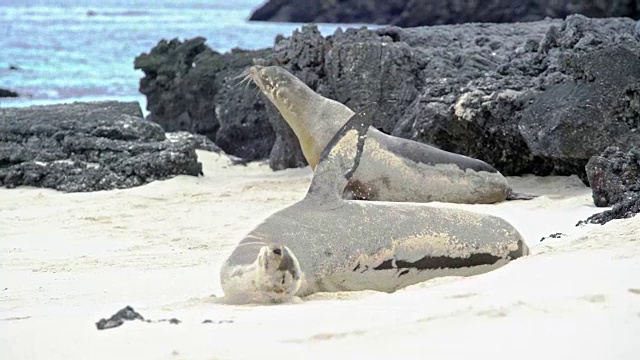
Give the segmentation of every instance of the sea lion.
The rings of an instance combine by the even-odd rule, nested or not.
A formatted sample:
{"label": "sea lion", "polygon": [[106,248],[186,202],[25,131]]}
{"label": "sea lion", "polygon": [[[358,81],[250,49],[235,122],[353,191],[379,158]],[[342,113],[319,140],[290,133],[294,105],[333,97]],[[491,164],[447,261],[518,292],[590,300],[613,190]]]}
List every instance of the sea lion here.
{"label": "sea lion", "polygon": [[[425,202],[436,201],[458,203],[494,203],[509,199],[531,199],[530,195],[514,194],[506,179],[492,166],[480,160],[442,150],[426,144],[385,134],[370,126],[367,142],[360,166],[345,190],[344,198],[353,199],[404,202]],[[283,68],[276,66],[264,67],[255,65],[246,70],[246,81],[251,79],[261,91],[276,107],[297,136],[304,156],[312,168],[316,168],[321,152],[336,133],[354,113],[351,109],[340,103],[317,94],[303,82]]]}
{"label": "sea lion", "polygon": [[304,199],[271,215],[241,240],[221,268],[220,278],[226,301],[245,303],[281,302],[318,292],[369,290],[392,292],[403,287],[440,276],[465,276],[483,273],[504,265],[511,260],[528,254],[528,247],[517,230],[506,221],[494,216],[457,209],[437,208],[426,204],[346,200],[342,197],[345,186],[361,164],[373,110],[367,108],[352,117],[328,144],[321,155],[310,186]]}

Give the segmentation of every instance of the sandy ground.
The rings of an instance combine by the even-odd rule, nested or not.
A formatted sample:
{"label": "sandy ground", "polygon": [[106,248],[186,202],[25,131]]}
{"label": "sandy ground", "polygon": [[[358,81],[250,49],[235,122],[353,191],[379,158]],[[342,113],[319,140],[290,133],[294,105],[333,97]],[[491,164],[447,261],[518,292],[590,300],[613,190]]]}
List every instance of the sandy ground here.
{"label": "sandy ground", "polygon": [[[162,359],[347,358],[462,359],[475,358],[560,359],[637,359],[640,352],[640,217],[575,228],[575,223],[600,210],[593,206],[589,190],[576,177],[510,178],[515,190],[543,195],[533,201],[515,201],[492,205],[463,205],[438,204],[500,215],[517,227],[525,237],[534,254],[492,272],[474,277],[437,279],[393,293],[359,292],[315,295],[298,304],[270,306],[235,306],[215,304],[211,295],[222,295],[217,274],[221,263],[241,237],[270,214],[302,198],[312,175],[309,168],[272,172],[264,163],[230,167],[225,156],[199,151],[206,176],[198,178],[183,176],[133,189],[82,194],[66,194],[37,188],[0,189],[0,359]],[[181,324],[128,322],[117,328],[98,332],[94,322],[111,315],[128,304],[149,319],[179,318]],[[539,240],[553,233],[567,234],[559,239]]]}

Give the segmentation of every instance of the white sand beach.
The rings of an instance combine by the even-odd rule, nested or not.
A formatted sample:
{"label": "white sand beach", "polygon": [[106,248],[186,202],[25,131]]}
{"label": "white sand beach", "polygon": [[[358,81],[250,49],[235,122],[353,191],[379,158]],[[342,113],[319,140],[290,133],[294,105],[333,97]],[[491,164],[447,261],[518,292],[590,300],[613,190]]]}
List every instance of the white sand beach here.
{"label": "white sand beach", "polygon": [[[492,272],[468,278],[440,278],[390,294],[369,292],[315,294],[299,303],[268,306],[215,304],[211,295],[222,295],[217,273],[223,261],[241,237],[270,214],[303,198],[312,175],[309,168],[272,172],[265,163],[230,167],[227,158],[214,153],[198,152],[206,176],[198,178],[183,176],[127,190],[68,194],[37,188],[0,189],[0,359],[318,359],[485,359],[637,359],[640,355],[640,217],[575,228],[576,222],[604,209],[594,207],[590,190],[576,177],[509,177],[516,191],[542,195],[532,201],[513,201],[490,205],[433,204],[490,213],[508,219],[524,236],[533,253]],[[128,305],[150,320],[177,318],[181,323],[129,321],[114,329],[98,331],[94,323]],[[561,238],[539,239],[554,233],[565,233]]]}

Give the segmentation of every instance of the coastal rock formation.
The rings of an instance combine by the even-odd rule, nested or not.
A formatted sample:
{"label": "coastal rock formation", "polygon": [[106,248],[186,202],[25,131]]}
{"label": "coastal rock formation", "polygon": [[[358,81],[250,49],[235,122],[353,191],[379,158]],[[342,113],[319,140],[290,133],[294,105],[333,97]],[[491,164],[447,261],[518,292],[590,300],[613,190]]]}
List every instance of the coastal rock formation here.
{"label": "coastal rock formation", "polygon": [[631,217],[640,212],[640,144],[637,144],[628,151],[622,151],[617,147],[609,147],[601,154],[591,158],[586,167],[589,183],[592,189],[595,206],[612,206],[612,209],[591,216],[584,222],[602,224],[612,220]]}
{"label": "coastal rock formation", "polygon": [[137,102],[128,103],[109,101],[101,102],[0,109],[0,184],[9,188],[24,185],[49,188],[67,192],[80,192],[132,187],[182,174],[197,176],[202,173],[202,166],[197,160],[194,143],[190,140],[167,140],[164,129],[158,124],[143,119],[141,110]]}
{"label": "coastal rock formation", "polygon": [[200,150],[204,150],[212,152],[220,153],[221,151],[220,147],[204,135],[197,134],[193,134],[186,131],[179,131],[175,132],[165,133],[167,140],[172,142],[181,143],[187,143],[196,149]]}
{"label": "coastal rock formation", "polygon": [[[225,152],[249,161],[263,159],[269,156],[276,142],[276,135],[271,124],[266,121],[266,111],[265,104],[256,94],[256,89],[238,87],[238,76],[245,69],[253,64],[253,59],[268,56],[269,50],[252,51],[234,50],[230,53],[220,54],[206,47],[204,38],[199,37],[182,42],[176,39],[167,42],[163,40],[147,54],[142,54],[135,59],[134,68],[143,70],[145,77],[140,80],[140,91],[147,96],[147,108],[150,113],[147,119],[158,123],[168,131],[176,131],[181,130],[203,135],[214,141]],[[283,158],[294,152],[286,148],[278,148]],[[291,167],[297,164],[288,162],[282,168]],[[292,145],[299,146],[296,141]]]}
{"label": "coastal rock formation", "polygon": [[7,97],[19,97],[19,94],[13,91],[6,89],[0,88],[0,98]]}
{"label": "coastal rock formation", "polygon": [[[236,86],[238,73],[253,63],[265,65],[277,64],[288,69],[323,96],[337,100],[356,110],[373,101],[379,102],[381,110],[373,123],[377,128],[394,135],[432,144],[443,149],[481,159],[493,165],[506,175],[529,173],[540,175],[578,175],[586,182],[585,165],[591,157],[614,145],[626,152],[631,144],[640,144],[640,44],[635,36],[635,22],[630,19],[593,19],[574,14],[566,19],[508,24],[470,24],[413,28],[349,29],[324,38],[314,26],[307,26],[288,37],[278,37],[273,49],[219,54],[204,47],[202,39],[162,42],[149,53],[136,58],[136,66],[145,72],[140,91],[148,95],[150,118],[174,130],[181,129],[205,134],[228,153],[250,160],[269,157],[273,169],[305,165],[297,141],[275,109],[252,87]],[[204,113],[192,109],[210,109]]]}
{"label": "coastal rock formation", "polygon": [[376,0],[370,1],[348,0],[343,1],[325,0],[310,1],[302,0],[269,0],[255,10],[249,18],[256,21],[336,23],[385,24],[407,27],[444,24],[454,24],[474,22],[508,23],[541,20],[547,17],[556,18],[563,18],[571,14],[580,14],[590,17],[629,17],[637,19],[640,15],[640,3],[632,0],[586,0],[564,1],[532,0],[516,1],[508,0],[486,1],[440,0],[419,1],[415,0]]}
{"label": "coastal rock formation", "polygon": [[635,195],[640,195],[640,143],[628,151],[622,151],[617,147],[609,147],[602,154],[592,157],[589,161],[586,167],[587,176],[593,193],[594,202],[596,206],[609,206],[627,200]]}
{"label": "coastal rock formation", "polygon": [[640,211],[640,193],[635,193],[628,198],[618,203],[614,204],[611,210],[607,210],[603,212],[592,215],[585,220],[579,222],[577,226],[589,223],[598,224],[603,225],[612,220],[629,218],[637,215]]}

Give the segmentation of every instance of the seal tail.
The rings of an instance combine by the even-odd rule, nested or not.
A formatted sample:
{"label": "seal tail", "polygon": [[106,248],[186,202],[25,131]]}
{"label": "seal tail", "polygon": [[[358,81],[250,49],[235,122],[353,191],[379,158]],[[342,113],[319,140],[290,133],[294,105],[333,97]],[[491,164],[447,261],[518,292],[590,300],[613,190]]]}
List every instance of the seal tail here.
{"label": "seal tail", "polygon": [[524,193],[518,193],[512,192],[512,193],[508,195],[506,199],[507,201],[518,200],[531,200],[537,198],[539,195],[528,194]]}
{"label": "seal tail", "polygon": [[377,104],[373,103],[366,106],[350,118],[328,143],[322,152],[315,170],[313,179],[306,197],[313,197],[325,200],[342,200],[344,190],[359,165],[362,155],[367,132],[377,110]]}

